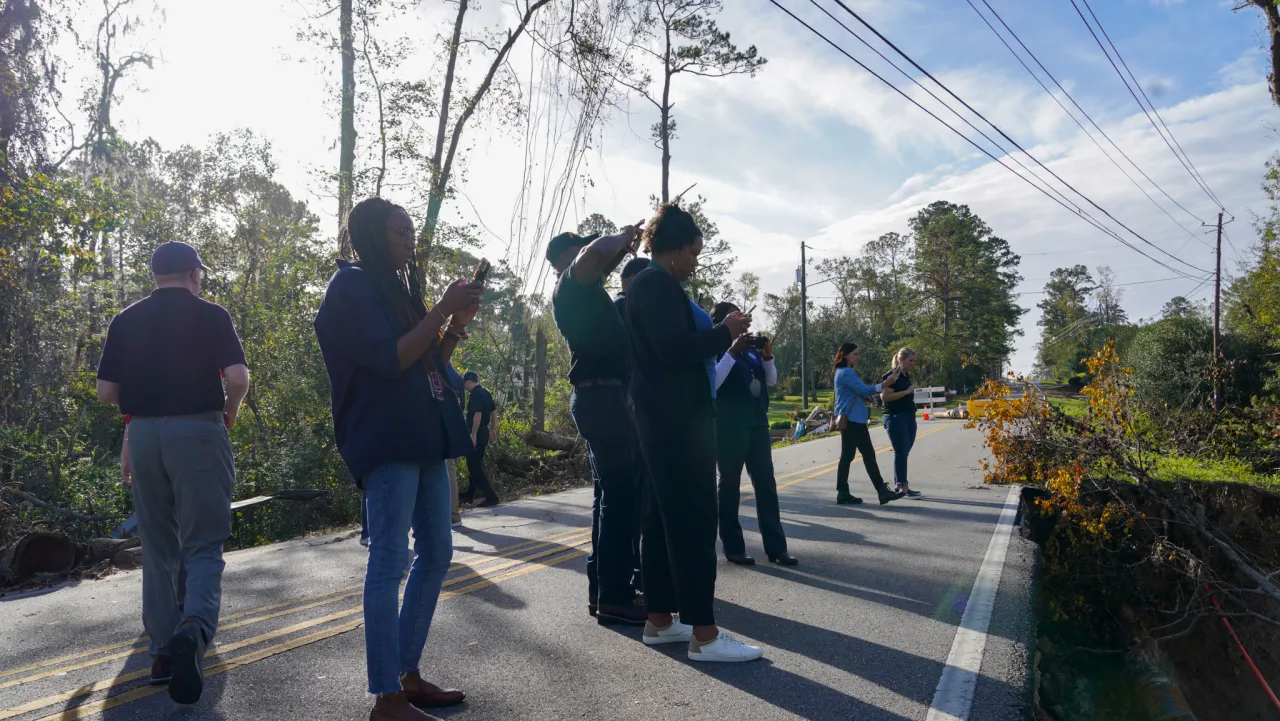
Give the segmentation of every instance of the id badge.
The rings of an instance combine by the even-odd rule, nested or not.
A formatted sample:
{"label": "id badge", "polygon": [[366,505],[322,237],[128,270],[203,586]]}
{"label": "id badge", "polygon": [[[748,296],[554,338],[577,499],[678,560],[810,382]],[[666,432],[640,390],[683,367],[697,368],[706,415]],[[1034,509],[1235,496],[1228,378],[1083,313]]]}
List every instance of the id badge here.
{"label": "id badge", "polygon": [[444,401],[444,384],[441,376],[437,371],[431,370],[428,374],[432,392],[434,397],[437,401]]}

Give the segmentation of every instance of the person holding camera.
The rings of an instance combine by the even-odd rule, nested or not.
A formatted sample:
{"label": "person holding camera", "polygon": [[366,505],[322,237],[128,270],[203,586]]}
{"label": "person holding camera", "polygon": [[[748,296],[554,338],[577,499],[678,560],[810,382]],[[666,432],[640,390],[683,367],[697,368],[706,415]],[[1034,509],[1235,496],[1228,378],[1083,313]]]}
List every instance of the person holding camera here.
{"label": "person holding camera", "polygon": [[633,253],[642,222],[609,236],[563,233],[550,240],[546,256],[559,275],[551,299],[556,324],[569,345],[571,356],[569,379],[574,388],[569,409],[581,436],[586,439],[594,486],[592,513],[592,550],[588,557],[588,611],[602,625],[617,623],[642,625],[647,618],[635,579],[635,547],[640,531],[639,485],[640,479],[635,431],[629,414],[625,383],[629,373],[620,312],[604,287],[604,281],[629,253]]}
{"label": "person holding camera", "polygon": [[[753,565],[756,559],[747,554],[739,516],[741,477],[744,465],[756,494],[757,518],[767,557],[773,563],[790,566],[797,565],[799,561],[787,552],[786,540],[780,518],[780,511],[771,453],[772,441],[769,435],[767,415],[769,403],[768,389],[777,383],[771,340],[762,336],[742,335],[737,338],[718,362],[716,368],[716,396],[719,484],[719,530],[725,556],[732,564]],[[712,321],[721,324],[731,314],[741,311],[734,303],[722,302],[713,308]]]}
{"label": "person holding camera", "polygon": [[653,261],[635,277],[627,294],[624,323],[633,364],[631,396],[649,484],[642,533],[642,562],[645,607],[648,615],[642,639],[647,645],[686,642],[690,661],[739,662],[761,658],[761,648],[744,644],[717,627],[713,611],[716,571],[716,456],[715,359],[750,328],[750,316],[732,312],[718,325],[690,299],[682,286],[695,272],[703,245],[702,232],[691,215],[674,204],[664,204],[644,231],[644,245]]}
{"label": "person holding camera", "polygon": [[862,382],[855,369],[860,357],[860,351],[856,343],[846,342],[840,346],[834,360],[835,412],[835,427],[841,432],[841,453],[837,473],[837,504],[862,504],[862,499],[851,494],[848,481],[850,466],[857,451],[862,453],[864,466],[882,505],[901,498],[906,494],[888,489],[879,470],[868,428],[869,412],[862,397],[879,395],[896,381],[901,372],[897,369],[891,371],[880,384],[869,386]]}
{"label": "person holding camera", "polygon": [[[910,347],[903,347],[896,353],[894,368],[882,378],[883,389],[881,397],[885,404],[883,422],[894,450],[894,470],[895,490],[910,498],[920,498],[922,493],[910,489],[907,476],[908,458],[917,434],[916,409],[914,394],[916,388],[909,375],[914,370],[916,354]],[[896,380],[889,379],[897,371]]]}
{"label": "person holding camera", "polygon": [[[377,696],[369,721],[429,721],[436,718],[416,708],[455,705],[465,700],[462,691],[441,688],[425,680],[419,672],[421,658],[452,553],[450,486],[445,459],[463,457],[473,449],[458,399],[442,372],[479,306],[484,284],[459,280],[429,310],[424,303],[414,260],[415,236],[412,220],[403,209],[379,197],[357,203],[348,217],[345,229],[359,262],[339,261],[313,323],[330,380],[334,431],[339,452],[366,494],[370,545],[363,599],[368,691]],[[412,556],[412,563],[401,606],[398,591]],[[407,547],[410,528],[415,541],[412,555]]]}

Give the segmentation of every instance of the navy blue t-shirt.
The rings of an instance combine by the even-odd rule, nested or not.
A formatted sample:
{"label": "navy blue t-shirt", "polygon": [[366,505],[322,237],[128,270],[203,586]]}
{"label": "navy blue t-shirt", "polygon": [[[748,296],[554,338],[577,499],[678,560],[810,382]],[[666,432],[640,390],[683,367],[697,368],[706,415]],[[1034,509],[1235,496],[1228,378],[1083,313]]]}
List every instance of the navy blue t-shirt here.
{"label": "navy blue t-shirt", "polygon": [[[916,407],[913,394],[909,394],[900,398],[885,404],[885,412],[890,414],[905,413],[915,413]],[[907,372],[903,370],[893,384],[889,386],[887,390],[904,391],[909,388],[912,382]],[[882,381],[888,378],[890,371],[882,376]]]}
{"label": "navy blue t-shirt", "polygon": [[477,433],[477,439],[488,437],[488,433],[493,413],[497,408],[490,392],[482,386],[478,385],[470,391],[467,407],[466,420],[467,428],[471,429],[475,413],[481,414],[481,418]]}
{"label": "navy blue t-shirt", "polygon": [[219,305],[202,300],[184,288],[168,287],[155,289],[150,296],[131,305],[115,317],[110,325],[97,372],[97,379],[120,384],[120,412],[136,417],[180,416],[222,411],[225,403],[221,372],[228,367],[246,363],[245,354],[227,311]]}

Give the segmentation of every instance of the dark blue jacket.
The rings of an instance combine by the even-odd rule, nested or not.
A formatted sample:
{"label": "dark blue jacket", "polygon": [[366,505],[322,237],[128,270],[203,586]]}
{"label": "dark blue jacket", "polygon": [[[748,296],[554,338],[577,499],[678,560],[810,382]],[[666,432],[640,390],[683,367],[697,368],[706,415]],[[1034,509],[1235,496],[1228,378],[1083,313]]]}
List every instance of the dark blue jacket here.
{"label": "dark blue jacket", "polygon": [[339,268],[329,282],[324,299],[313,323],[329,375],[335,436],[340,453],[357,481],[373,470],[389,463],[434,463],[467,455],[473,449],[457,397],[446,379],[443,401],[436,401],[420,363],[401,371],[396,348],[398,340],[407,330],[401,327],[393,308],[361,266],[339,260]]}
{"label": "dark blue jacket", "polygon": [[736,359],[728,376],[719,388],[716,397],[717,419],[720,427],[751,427],[768,425],[769,394],[764,363],[758,351],[749,349]]}

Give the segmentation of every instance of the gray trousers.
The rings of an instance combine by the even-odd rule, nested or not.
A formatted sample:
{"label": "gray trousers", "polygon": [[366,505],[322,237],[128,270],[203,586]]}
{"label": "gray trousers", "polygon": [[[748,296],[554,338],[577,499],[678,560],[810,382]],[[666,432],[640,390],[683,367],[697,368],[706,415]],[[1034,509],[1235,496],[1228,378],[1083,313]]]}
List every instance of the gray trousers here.
{"label": "gray trousers", "polygon": [[205,645],[213,641],[220,609],[224,543],[230,535],[230,508],[234,478],[234,461],[227,431],[220,412],[186,416],[133,418],[129,431],[133,497],[143,551],[143,622],[150,639],[150,654],[166,654],[168,641],[185,619],[191,617],[203,634]]}

